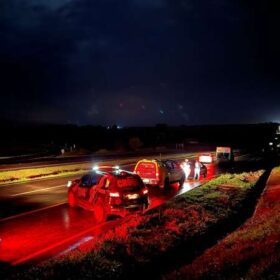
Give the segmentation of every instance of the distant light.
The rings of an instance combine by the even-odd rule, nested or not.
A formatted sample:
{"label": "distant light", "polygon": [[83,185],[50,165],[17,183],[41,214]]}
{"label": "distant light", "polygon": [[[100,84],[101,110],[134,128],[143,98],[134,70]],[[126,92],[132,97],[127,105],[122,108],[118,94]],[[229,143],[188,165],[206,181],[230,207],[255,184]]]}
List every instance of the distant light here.
{"label": "distant light", "polygon": [[163,110],[158,111],[161,112],[159,113],[163,115],[164,113],[164,111]]}
{"label": "distant light", "polygon": [[122,127],[118,125],[117,128],[118,129],[122,129]]}
{"label": "distant light", "polygon": [[114,169],[120,170],[119,169],[121,168],[117,165],[113,167],[115,168]]}
{"label": "distant light", "polygon": [[272,146],[273,146],[273,142],[269,142],[269,145]]}
{"label": "distant light", "polygon": [[72,183],[72,181],[68,181],[67,183],[67,187],[71,187]]}

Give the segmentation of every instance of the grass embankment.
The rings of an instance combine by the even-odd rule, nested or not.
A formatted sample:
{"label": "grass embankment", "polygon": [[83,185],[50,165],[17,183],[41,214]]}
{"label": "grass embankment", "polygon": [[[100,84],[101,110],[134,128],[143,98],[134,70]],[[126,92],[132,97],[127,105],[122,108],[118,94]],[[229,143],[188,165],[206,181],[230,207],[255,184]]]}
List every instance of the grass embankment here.
{"label": "grass embankment", "polygon": [[254,279],[280,279],[280,167],[273,169],[265,190],[257,205],[254,215],[246,223],[233,233],[229,235],[215,246],[208,250],[201,256],[196,259],[193,263],[184,267],[170,275],[167,279]]}
{"label": "grass embankment", "polygon": [[206,184],[170,201],[164,205],[150,211],[143,215],[128,217],[124,223],[93,242],[82,245],[79,249],[64,257],[27,270],[14,276],[15,278],[28,279],[115,279],[151,277],[163,272],[164,268],[174,264],[181,258],[180,254],[182,247],[189,258],[195,256],[197,248],[201,243],[205,243],[205,237],[225,221],[229,222],[240,210],[253,189],[262,172],[258,172],[235,175],[223,175]]}
{"label": "grass embankment", "polygon": [[[18,182],[24,182],[36,179],[45,178],[49,178],[61,176],[65,176],[78,175],[86,172],[91,170],[93,164],[91,161],[86,163],[66,164],[62,165],[58,165],[46,167],[39,167],[23,169],[11,170],[0,171],[0,184],[6,184]],[[113,160],[103,161],[101,165],[122,165],[134,163],[143,158],[139,157],[131,158],[117,160]],[[171,157],[173,159],[180,159],[194,157],[194,153],[187,153],[189,154],[168,155],[164,155],[160,157],[163,159],[167,159]],[[153,158],[156,156],[149,156],[145,158]]]}

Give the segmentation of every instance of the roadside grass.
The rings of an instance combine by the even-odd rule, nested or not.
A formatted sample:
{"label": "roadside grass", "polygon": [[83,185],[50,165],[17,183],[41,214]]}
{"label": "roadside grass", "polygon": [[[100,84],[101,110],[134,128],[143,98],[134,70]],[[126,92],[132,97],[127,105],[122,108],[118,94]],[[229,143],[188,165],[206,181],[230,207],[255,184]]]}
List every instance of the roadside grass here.
{"label": "roadside grass", "polygon": [[20,272],[13,275],[9,278],[34,279],[138,279],[145,277],[158,277],[168,266],[173,265],[182,258],[181,253],[185,251],[186,257],[192,258],[198,254],[197,249],[205,240],[205,236],[210,235],[212,230],[218,230],[220,225],[225,223],[231,223],[231,219],[238,214],[263,172],[259,172],[230,175],[223,175],[202,186],[173,199],[160,207],[151,210],[144,214],[127,217],[122,224],[91,242],[83,244],[76,250],[62,257],[31,268],[18,268]]}
{"label": "roadside grass", "polygon": [[[0,184],[6,184],[18,182],[18,183],[43,178],[51,178],[55,177],[64,176],[78,175],[82,173],[90,171],[94,162],[89,162],[85,163],[81,163],[60,165],[47,167],[43,167],[24,169],[14,170],[0,171]],[[129,164],[136,161],[141,158],[137,157],[133,158],[118,160],[111,160],[102,162],[102,165],[113,165],[117,164],[120,165]],[[172,155],[172,159],[180,159],[186,157],[194,157],[194,153],[184,154]],[[170,158],[170,155],[164,155],[160,158],[165,159]],[[150,156],[146,158],[154,158],[154,156]]]}
{"label": "roadside grass", "polygon": [[257,206],[255,213],[245,224],[222,240],[216,245],[206,251],[199,257],[190,264],[179,269],[168,275],[165,279],[259,279],[280,279],[280,186],[280,167],[273,169],[267,187]]}
{"label": "roadside grass", "polygon": [[79,174],[90,170],[91,166],[91,165],[87,163],[88,164],[76,164],[70,165],[36,168],[18,170],[4,171],[0,172],[0,184],[15,182],[23,182],[40,178],[53,177]]}

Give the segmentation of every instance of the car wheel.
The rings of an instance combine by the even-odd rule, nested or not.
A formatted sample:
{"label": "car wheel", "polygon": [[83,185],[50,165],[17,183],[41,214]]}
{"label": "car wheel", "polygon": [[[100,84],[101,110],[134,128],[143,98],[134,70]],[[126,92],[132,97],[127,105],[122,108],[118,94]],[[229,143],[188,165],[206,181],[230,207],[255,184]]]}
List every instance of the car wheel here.
{"label": "car wheel", "polygon": [[68,192],[68,205],[71,207],[75,207],[76,205],[76,200],[74,195],[71,191],[69,194]]}
{"label": "car wheel", "polygon": [[97,203],[95,207],[94,208],[94,218],[97,223],[100,223],[106,221],[107,218],[106,215],[104,207],[100,204],[102,203]]}
{"label": "car wheel", "polygon": [[184,177],[186,176],[182,176],[181,180],[179,182],[180,187],[182,187],[184,184],[186,178]]}
{"label": "car wheel", "polygon": [[166,178],[164,182],[164,189],[167,190],[170,188],[170,183],[169,178]]}

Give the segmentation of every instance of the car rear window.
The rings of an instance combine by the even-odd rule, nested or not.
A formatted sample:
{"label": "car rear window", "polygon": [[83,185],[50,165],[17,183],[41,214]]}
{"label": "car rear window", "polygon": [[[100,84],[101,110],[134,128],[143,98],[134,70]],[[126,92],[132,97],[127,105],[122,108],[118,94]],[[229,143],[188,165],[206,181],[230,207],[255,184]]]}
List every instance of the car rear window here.
{"label": "car rear window", "polygon": [[137,169],[140,171],[141,170],[148,170],[146,169],[154,170],[156,168],[156,164],[152,162],[144,162],[139,164]]}

